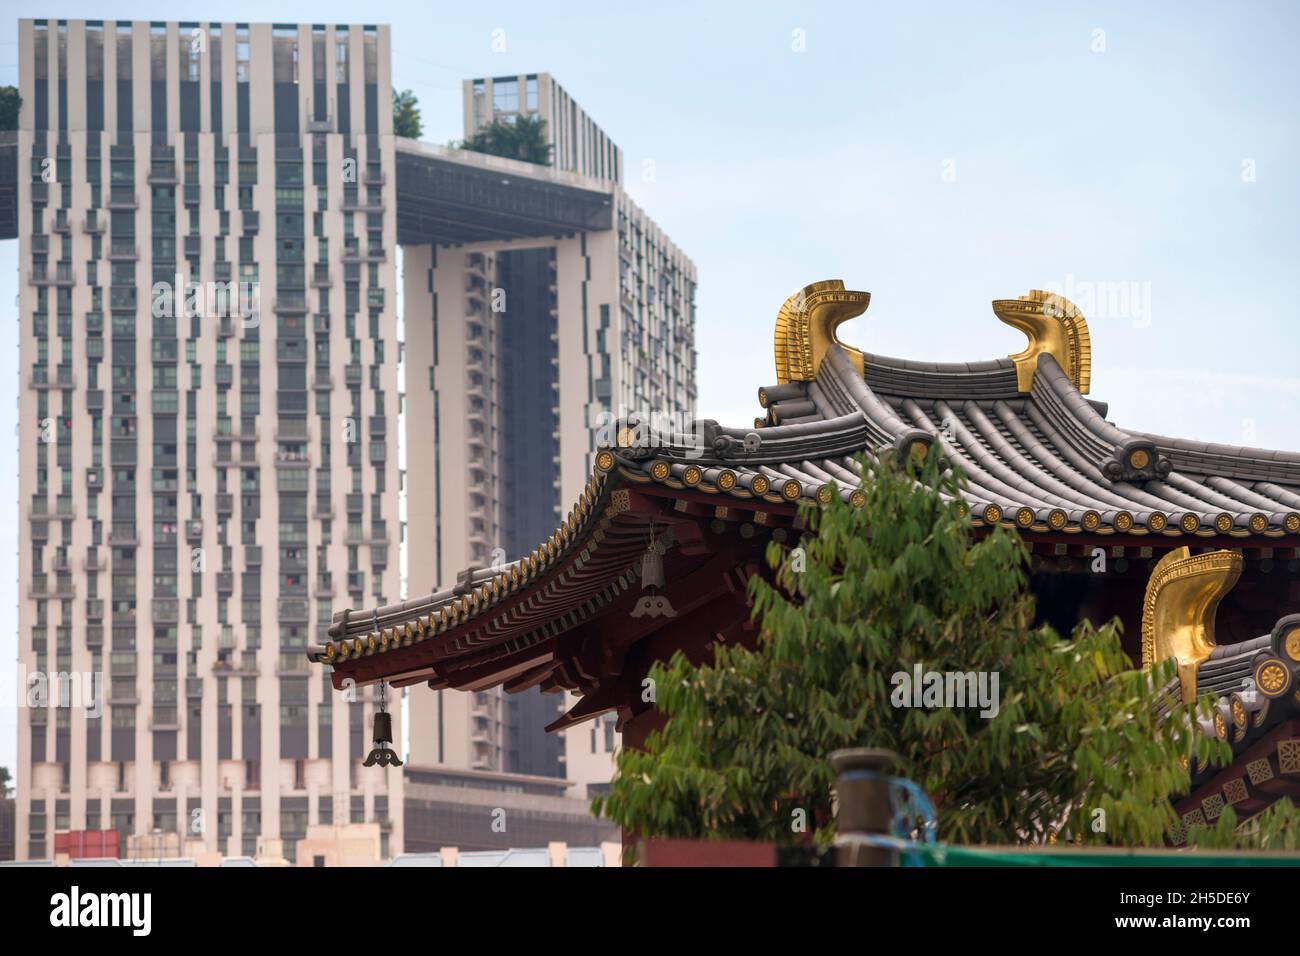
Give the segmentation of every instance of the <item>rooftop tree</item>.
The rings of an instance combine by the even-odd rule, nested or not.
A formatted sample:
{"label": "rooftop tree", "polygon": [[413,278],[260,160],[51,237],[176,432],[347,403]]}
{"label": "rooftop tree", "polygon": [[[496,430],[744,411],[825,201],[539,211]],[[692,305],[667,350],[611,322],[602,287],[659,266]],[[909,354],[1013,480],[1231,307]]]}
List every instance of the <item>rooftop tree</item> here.
{"label": "rooftop tree", "polygon": [[393,105],[393,129],[394,135],[414,139],[419,139],[422,132],[422,126],[421,115],[417,99],[410,89],[399,92],[394,90],[392,95]]}
{"label": "rooftop tree", "polygon": [[0,87],[0,131],[9,131],[17,129],[22,100],[16,87],[12,86]]}
{"label": "rooftop tree", "polygon": [[551,166],[553,147],[548,140],[545,121],[539,117],[517,116],[507,120],[498,119],[487,125],[461,144],[462,149],[480,152],[547,166]]}

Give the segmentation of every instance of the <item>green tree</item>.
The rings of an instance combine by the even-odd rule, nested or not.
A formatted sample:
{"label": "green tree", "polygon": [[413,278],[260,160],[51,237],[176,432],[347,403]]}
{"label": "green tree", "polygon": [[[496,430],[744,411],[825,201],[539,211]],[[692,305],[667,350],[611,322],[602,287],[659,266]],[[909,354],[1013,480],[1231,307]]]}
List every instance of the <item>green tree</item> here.
{"label": "green tree", "polygon": [[547,166],[551,166],[553,146],[548,141],[545,121],[539,117],[517,116],[509,121],[495,120],[461,143],[461,148]]}
{"label": "green tree", "polygon": [[395,135],[408,138],[419,139],[422,132],[422,120],[417,98],[410,89],[399,92],[394,90],[392,95],[393,107],[393,130]]}
{"label": "green tree", "polygon": [[19,116],[22,100],[16,87],[12,86],[0,87],[0,131],[16,130],[18,126]]}
{"label": "green tree", "polygon": [[[1047,626],[1032,628],[1033,600],[1026,588],[1027,552],[1015,533],[999,529],[976,541],[959,504],[960,477],[929,462],[921,471],[884,461],[862,488],[867,503],[859,510],[840,501],[804,510],[809,529],[795,549],[769,544],[774,584],[755,576],[749,585],[760,635],[756,649],[718,645],[711,664],[694,668],[680,653],[650,671],[667,724],[649,735],[645,750],[623,749],[610,793],[593,801],[593,809],[641,836],[754,839],[788,842],[832,837],[830,752],[843,747],[885,747],[900,755],[898,773],[919,783],[936,803],[940,839],[955,843],[1044,843],[1055,833],[1061,841],[1158,846],[1178,821],[1169,799],[1190,785],[1184,759],[1223,760],[1227,748],[1194,730],[1187,708],[1163,690],[1175,676],[1171,664],[1136,672],[1121,645],[1118,621],[1096,629],[1084,622],[1065,640]],[[918,663],[924,671],[998,673],[1001,707],[987,720],[975,709],[896,707],[893,674],[910,673]],[[806,818],[808,834],[792,833],[792,820]],[[1158,717],[1158,702],[1172,709],[1169,719]]]}
{"label": "green tree", "polygon": [[0,799],[4,799],[9,797],[11,790],[10,783],[11,779],[10,770],[6,767],[0,766]]}
{"label": "green tree", "polygon": [[1241,849],[1270,850],[1295,852],[1300,849],[1300,808],[1284,797],[1239,827],[1234,807],[1227,805],[1213,826],[1193,828],[1188,834],[1188,843],[1200,849],[1222,850]]}

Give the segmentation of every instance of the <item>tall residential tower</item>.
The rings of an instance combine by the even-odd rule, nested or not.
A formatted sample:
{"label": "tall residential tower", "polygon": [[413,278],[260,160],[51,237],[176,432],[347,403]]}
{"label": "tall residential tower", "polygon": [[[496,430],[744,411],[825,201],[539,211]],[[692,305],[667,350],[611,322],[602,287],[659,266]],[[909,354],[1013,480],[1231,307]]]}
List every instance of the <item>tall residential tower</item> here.
{"label": "tall residential tower", "polygon": [[21,244],[21,350],[28,377],[21,392],[21,516],[30,540],[21,555],[20,661],[28,674],[105,674],[102,707],[24,707],[20,716],[16,856],[49,857],[55,830],[116,828],[127,846],[175,832],[194,849],[246,855],[281,844],[288,859],[310,823],[380,822],[392,852],[403,842],[400,769],[359,771],[369,745],[370,692],[351,703],[309,670],[303,652],[339,605],[361,606],[398,597],[397,371],[394,174],[388,28],[371,26],[22,20],[20,29],[17,231]]}
{"label": "tall residential tower", "polygon": [[[467,135],[494,119],[531,114],[546,118],[555,164],[549,168],[465,152],[458,158],[490,168],[505,182],[569,189],[593,197],[602,212],[586,226],[567,225],[448,243],[404,244],[403,285],[407,375],[408,593],[419,596],[456,583],[458,574],[523,556],[548,536],[591,474],[598,427],[604,419],[631,413],[692,419],[696,398],[694,330],[695,265],[622,189],[622,153],[548,74],[465,81]],[[582,726],[558,738],[543,731],[564,710],[562,696],[531,687],[520,693],[414,689],[410,693],[411,763],[416,766],[448,765],[467,769],[568,776],[580,794],[609,780],[615,737],[611,728]]]}

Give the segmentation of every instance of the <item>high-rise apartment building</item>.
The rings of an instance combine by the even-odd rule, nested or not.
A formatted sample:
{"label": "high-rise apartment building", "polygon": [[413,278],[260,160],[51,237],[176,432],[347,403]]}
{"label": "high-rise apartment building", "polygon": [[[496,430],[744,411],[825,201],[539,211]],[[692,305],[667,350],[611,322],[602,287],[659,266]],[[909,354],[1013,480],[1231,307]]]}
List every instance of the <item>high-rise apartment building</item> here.
{"label": "high-rise apartment building", "polygon": [[287,857],[310,823],[377,822],[387,828],[388,853],[401,850],[403,821],[400,768],[362,768],[375,701],[368,689],[351,702],[309,669],[303,652],[340,606],[360,607],[398,598],[397,370],[394,171],[388,28],[368,26],[22,20],[20,30],[17,232],[21,244],[21,350],[27,376],[21,395],[21,519],[29,532],[20,557],[19,662],[28,675],[105,675],[96,707],[28,706],[21,709],[15,843],[18,858],[49,857],[57,829],[118,829],[126,842],[174,832],[206,850],[244,856],[280,839]]}
{"label": "high-rise apartment building", "polygon": [[[598,427],[613,417],[630,414],[668,416],[684,426],[693,416],[696,397],[694,331],[695,267],[690,260],[625,193],[618,181],[622,160],[620,152],[546,74],[518,78],[519,99],[500,95],[505,79],[467,81],[467,131],[482,125],[483,117],[560,100],[585,138],[612,160],[611,175],[584,174],[492,158],[480,160],[515,181],[562,182],[600,197],[609,217],[593,228],[556,228],[548,235],[404,246],[403,285],[407,374],[408,593],[419,596],[451,584],[464,569],[486,567],[525,555],[552,532],[591,474]],[[543,730],[564,708],[563,696],[529,688],[515,695],[498,689],[463,692],[416,687],[410,692],[411,764],[567,776],[582,794],[609,779],[616,734],[584,725],[564,734],[563,742]],[[477,109],[480,84],[493,111]]]}
{"label": "high-rise apartment building", "polygon": [[543,119],[552,151],[551,159],[553,168],[620,184],[623,180],[623,152],[548,73],[468,79],[463,84],[465,137],[469,137],[494,121],[513,122],[521,116]]}

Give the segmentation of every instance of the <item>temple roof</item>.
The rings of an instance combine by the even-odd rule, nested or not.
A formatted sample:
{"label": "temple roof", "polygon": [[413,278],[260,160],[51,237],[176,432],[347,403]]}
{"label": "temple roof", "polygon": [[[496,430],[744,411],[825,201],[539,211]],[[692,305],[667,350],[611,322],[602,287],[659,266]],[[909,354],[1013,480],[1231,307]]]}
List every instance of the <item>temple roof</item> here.
{"label": "temple roof", "polygon": [[[805,346],[810,360],[791,375],[778,347],[778,384],[758,390],[766,414],[750,428],[725,428],[714,422],[698,423],[697,436],[678,436],[649,455],[629,456],[628,449],[612,449],[631,480],[690,486],[735,496],[753,494],[756,477],[763,497],[795,500],[834,493],[849,500],[862,477],[855,455],[876,456],[883,447],[907,454],[924,454],[935,444],[969,481],[964,497],[976,521],[1013,524],[1024,530],[1136,535],[1278,536],[1300,532],[1300,454],[1173,439],[1120,427],[1107,420],[1107,405],[1084,398],[1092,364],[1086,323],[1067,300],[1036,291],[1021,299],[994,302],[994,311],[1007,323],[1026,329],[1026,316],[1060,323],[1053,313],[1074,315],[1075,344],[1045,349],[1043,336],[1030,332],[1030,348],[1019,356],[972,363],[946,364],[901,360],[859,352],[826,336],[823,348]],[[816,290],[829,286],[838,293],[842,283],[820,283],[800,293],[816,340]],[[638,445],[639,437],[631,434],[623,444]]]}
{"label": "temple roof", "polygon": [[[1089,399],[1091,342],[1085,319],[1068,299],[1042,292],[992,303],[996,317],[1027,334],[1027,349],[1011,357],[968,363],[929,363],[874,356],[838,342],[836,327],[867,309],[870,297],[835,280],[810,285],[789,298],[778,315],[775,337],[777,383],[758,390],[763,415],[747,428],[699,420],[679,432],[657,428],[654,422],[620,421],[598,446],[595,471],[563,525],[531,555],[499,567],[466,569],[455,585],[396,605],[336,614],[327,645],[311,649],[312,660],[334,665],[336,686],[347,676],[361,683],[380,679],[473,689],[504,683],[511,690],[554,679],[556,638],[596,617],[632,587],[646,543],[646,523],[627,514],[637,493],[715,503],[715,511],[743,510],[757,522],[794,521],[799,502],[839,497],[861,506],[860,484],[883,455],[923,457],[936,451],[965,474],[964,503],[976,527],[1003,525],[1044,539],[1130,542],[1165,550],[1190,542],[1199,547],[1240,547],[1242,539],[1288,538],[1300,545],[1300,454],[1180,440],[1122,428],[1108,421],[1106,404]],[[560,686],[576,687],[584,681],[571,674]]]}

